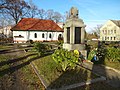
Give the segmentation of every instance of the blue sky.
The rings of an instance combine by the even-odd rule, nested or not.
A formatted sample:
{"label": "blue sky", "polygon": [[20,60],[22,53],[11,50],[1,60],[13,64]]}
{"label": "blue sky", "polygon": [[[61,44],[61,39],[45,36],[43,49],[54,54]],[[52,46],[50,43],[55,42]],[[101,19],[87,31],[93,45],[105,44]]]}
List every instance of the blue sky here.
{"label": "blue sky", "polygon": [[[61,14],[65,14],[66,11],[69,11],[72,6],[77,7],[79,11],[79,18],[83,19],[83,20],[87,26],[86,29],[87,32],[90,32],[93,27],[97,26],[95,25],[103,24],[108,20],[110,19],[117,20],[119,19],[120,21],[120,0],[33,0],[32,1],[36,6],[37,4],[38,8],[47,10],[50,9],[54,9],[52,10],[57,11],[61,13]],[[27,0],[27,1],[31,1],[31,0]]]}

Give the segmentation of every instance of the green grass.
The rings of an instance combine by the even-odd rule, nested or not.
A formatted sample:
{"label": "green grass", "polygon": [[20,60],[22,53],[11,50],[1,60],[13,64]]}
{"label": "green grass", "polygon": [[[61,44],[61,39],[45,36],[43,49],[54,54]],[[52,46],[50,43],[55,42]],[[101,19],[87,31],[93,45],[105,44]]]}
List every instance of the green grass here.
{"label": "green grass", "polygon": [[[14,56],[4,54],[0,54],[0,63],[4,63],[5,62],[10,59],[12,59],[16,57]],[[1,72],[3,70],[10,67],[10,65],[8,64],[1,65],[3,64],[1,64],[0,69]],[[1,73],[0,76],[1,78]]]}
{"label": "green grass", "polygon": [[[34,72],[34,71],[29,64],[27,65],[26,65],[22,67],[19,69],[20,75],[20,80],[21,80],[23,84],[27,85],[27,88],[30,90],[45,90],[44,86],[42,85],[39,79],[35,73]],[[19,56],[17,55],[7,53],[5,54],[0,54],[0,65],[1,63],[0,70],[1,72],[5,70],[6,69],[8,69],[8,72],[5,74],[9,74],[9,69],[13,63],[14,62],[10,63],[9,64],[9,60],[11,60],[26,56],[32,54],[36,54],[33,52],[25,52],[27,53],[22,52],[24,53],[19,53]],[[34,58],[38,56],[36,55],[32,55],[27,58],[16,61],[14,63],[18,62],[18,65],[25,63],[29,61],[30,61],[31,58]],[[7,76],[0,73],[0,77],[1,79],[5,77],[3,76]],[[6,50],[4,46],[3,45],[2,49]],[[11,80],[10,76],[9,79]],[[9,80],[8,81],[9,83]]]}
{"label": "green grass", "polygon": [[56,72],[56,67],[57,67],[55,62],[53,61],[52,60],[51,54],[50,56],[48,56],[41,58],[40,59],[33,62],[38,69],[41,75],[45,76],[45,78],[47,82],[51,82],[53,80],[57,79],[58,77],[61,73],[56,73],[59,75],[55,75],[54,77],[54,75]]}
{"label": "green grass", "polygon": [[39,90],[37,89],[41,90],[45,90],[44,86],[42,84],[33,70],[30,65],[28,65],[24,67],[20,70],[23,72],[23,77],[21,78],[23,83],[27,84],[27,86],[29,89],[30,90]]}
{"label": "green grass", "polygon": [[82,82],[97,78],[99,76],[97,76],[88,70],[85,69],[81,67],[77,67],[75,70],[71,70],[64,72],[62,72],[60,66],[57,65],[52,58],[50,54],[49,56],[44,56],[46,57],[40,58],[40,59],[33,62],[33,63],[37,68],[39,70],[39,74],[44,77],[44,78],[47,82],[48,83],[50,88],[59,88],[63,86],[69,85]]}
{"label": "green grass", "polygon": [[[29,64],[25,66],[20,69],[22,71],[23,75],[21,79],[22,79],[23,83],[27,84],[27,86],[29,89],[30,90],[39,90],[37,89],[41,90],[45,90],[45,89],[41,82],[35,73],[33,69],[30,65],[31,64]],[[36,55],[32,55],[27,58],[28,59],[23,59],[21,63],[20,61],[21,64],[24,63],[28,62],[29,60],[35,58],[39,56],[37,55],[33,52],[28,52],[24,55],[34,54]]]}
{"label": "green grass", "polygon": [[0,62],[8,60],[10,58],[12,58],[12,56],[3,54],[0,54]]}
{"label": "green grass", "polygon": [[13,46],[5,45],[0,45],[0,50],[9,49]]}
{"label": "green grass", "polygon": [[111,62],[107,60],[105,60],[105,65],[111,67],[115,69],[120,70],[120,62]]}

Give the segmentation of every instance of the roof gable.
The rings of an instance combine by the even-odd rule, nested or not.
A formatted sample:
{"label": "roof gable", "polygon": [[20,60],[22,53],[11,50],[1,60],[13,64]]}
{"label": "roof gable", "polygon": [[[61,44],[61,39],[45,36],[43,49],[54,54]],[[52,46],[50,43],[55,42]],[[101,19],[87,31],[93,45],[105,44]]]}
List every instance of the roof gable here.
{"label": "roof gable", "polygon": [[110,20],[119,27],[120,27],[120,20]]}
{"label": "roof gable", "polygon": [[109,20],[99,29],[101,30],[107,28],[109,24],[110,25],[111,24],[115,26],[120,27],[120,20]]}
{"label": "roof gable", "polygon": [[17,25],[16,25],[10,30],[26,30],[24,31],[29,30],[41,30],[54,31],[63,31],[63,29],[58,26],[54,21],[50,20],[37,19],[33,18],[24,18],[20,20]]}

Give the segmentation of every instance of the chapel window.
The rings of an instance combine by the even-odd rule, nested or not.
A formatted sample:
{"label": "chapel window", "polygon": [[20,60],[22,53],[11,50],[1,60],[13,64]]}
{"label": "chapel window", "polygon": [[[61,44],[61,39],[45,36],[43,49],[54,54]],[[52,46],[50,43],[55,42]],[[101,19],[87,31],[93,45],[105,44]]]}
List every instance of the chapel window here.
{"label": "chapel window", "polygon": [[49,37],[50,39],[52,36],[50,32]]}
{"label": "chapel window", "polygon": [[42,35],[42,38],[46,37],[45,36],[44,32]]}
{"label": "chapel window", "polygon": [[37,38],[37,33],[35,33],[34,36],[34,38]]}

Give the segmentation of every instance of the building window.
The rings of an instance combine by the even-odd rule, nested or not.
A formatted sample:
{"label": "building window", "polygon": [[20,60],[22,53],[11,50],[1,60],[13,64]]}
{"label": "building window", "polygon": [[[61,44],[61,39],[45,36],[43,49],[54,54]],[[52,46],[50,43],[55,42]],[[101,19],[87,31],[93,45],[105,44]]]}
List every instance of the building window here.
{"label": "building window", "polygon": [[104,37],[102,37],[102,40],[104,40]]}
{"label": "building window", "polygon": [[108,30],[108,34],[110,34],[110,30]]}
{"label": "building window", "polygon": [[59,34],[58,36],[58,40],[63,40],[63,38],[62,34]]}
{"label": "building window", "polygon": [[109,37],[107,37],[107,40],[109,40]]}
{"label": "building window", "polygon": [[111,35],[113,32],[113,30],[111,30]]}
{"label": "building window", "polygon": [[103,29],[103,33],[104,35],[104,31]]}
{"label": "building window", "polygon": [[42,35],[42,38],[46,37],[45,36],[44,32]]}
{"label": "building window", "polygon": [[105,36],[105,41],[107,39]]}
{"label": "building window", "polygon": [[50,32],[49,37],[50,39],[52,36]]}
{"label": "building window", "polygon": [[105,34],[107,34],[107,30],[105,30]]}
{"label": "building window", "polygon": [[114,30],[114,33],[116,33],[116,30]]}
{"label": "building window", "polygon": [[114,37],[114,40],[116,40],[116,37]]}
{"label": "building window", "polygon": [[112,36],[111,39],[112,41]]}
{"label": "building window", "polygon": [[34,36],[34,38],[37,38],[37,33],[35,33]]}

